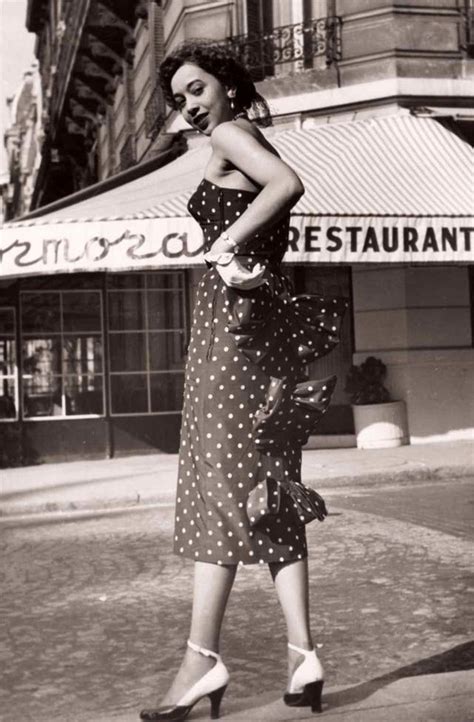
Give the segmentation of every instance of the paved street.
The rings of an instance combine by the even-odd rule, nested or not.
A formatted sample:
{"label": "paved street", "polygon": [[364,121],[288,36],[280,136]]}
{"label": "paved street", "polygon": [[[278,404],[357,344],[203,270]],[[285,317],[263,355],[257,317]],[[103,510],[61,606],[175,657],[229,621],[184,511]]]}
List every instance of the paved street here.
{"label": "paved street", "polygon": [[[189,618],[192,564],[171,555],[172,506],[115,516],[103,515],[90,520],[25,524],[1,528],[2,587],[1,614],[5,623],[0,655],[3,677],[0,704],[5,722],[21,720],[96,720],[133,719],[136,711],[154,701],[154,693],[167,687],[182,652]],[[308,527],[312,589],[312,622],[327,672],[326,702],[331,707],[362,698],[390,681],[409,676],[474,668],[474,567],[474,549],[470,540],[474,502],[474,479],[461,479],[413,486],[333,490],[326,495],[332,515],[322,524],[314,523]],[[222,652],[232,676],[222,712],[237,710],[239,697],[254,698],[263,691],[266,702],[278,698],[285,685],[285,642],[281,616],[266,568],[243,568],[239,573],[229,607]],[[191,719],[207,718],[207,705],[196,709]],[[333,688],[351,685],[351,690],[336,697]]]}
{"label": "paved street", "polygon": [[337,497],[337,503],[347,509],[368,510],[385,518],[398,519],[466,539],[474,540],[474,486],[473,479],[466,479],[445,485],[432,483],[411,485],[393,485],[380,488],[374,493],[372,489],[343,490],[341,495]]}

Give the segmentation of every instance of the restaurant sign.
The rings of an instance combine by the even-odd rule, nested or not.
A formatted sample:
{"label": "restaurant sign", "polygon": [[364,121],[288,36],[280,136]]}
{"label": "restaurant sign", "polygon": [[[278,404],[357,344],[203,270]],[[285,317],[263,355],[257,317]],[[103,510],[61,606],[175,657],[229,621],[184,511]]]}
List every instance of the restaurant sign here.
{"label": "restaurant sign", "polygon": [[[39,223],[30,226],[21,224],[6,226],[0,232],[0,277],[77,272],[117,271],[195,266],[202,264],[203,242],[201,231],[190,217],[54,223]],[[474,263],[474,217],[417,217],[371,216],[349,217],[292,215],[291,220],[288,249],[284,259],[288,262],[309,264],[332,263],[437,263]]]}

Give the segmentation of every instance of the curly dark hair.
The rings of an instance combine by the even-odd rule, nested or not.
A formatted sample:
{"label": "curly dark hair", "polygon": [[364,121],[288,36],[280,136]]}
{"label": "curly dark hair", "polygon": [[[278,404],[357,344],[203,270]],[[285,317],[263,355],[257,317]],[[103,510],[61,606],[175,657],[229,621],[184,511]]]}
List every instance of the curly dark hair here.
{"label": "curly dark hair", "polygon": [[166,101],[172,108],[177,109],[171,88],[171,81],[178,68],[187,63],[191,63],[217,78],[224,87],[236,89],[235,103],[238,110],[249,111],[250,119],[262,126],[267,126],[272,124],[270,111],[267,102],[257,91],[253,80],[248,70],[237,57],[228,44],[220,43],[200,39],[186,41],[174,49],[161,63],[159,71],[159,79]]}

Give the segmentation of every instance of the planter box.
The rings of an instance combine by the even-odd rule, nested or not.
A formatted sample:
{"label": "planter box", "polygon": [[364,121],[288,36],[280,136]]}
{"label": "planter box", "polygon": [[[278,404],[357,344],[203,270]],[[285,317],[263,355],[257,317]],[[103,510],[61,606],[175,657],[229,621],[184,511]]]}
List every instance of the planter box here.
{"label": "planter box", "polygon": [[352,405],[357,443],[357,447],[363,449],[389,448],[409,444],[405,401],[395,401],[380,404]]}

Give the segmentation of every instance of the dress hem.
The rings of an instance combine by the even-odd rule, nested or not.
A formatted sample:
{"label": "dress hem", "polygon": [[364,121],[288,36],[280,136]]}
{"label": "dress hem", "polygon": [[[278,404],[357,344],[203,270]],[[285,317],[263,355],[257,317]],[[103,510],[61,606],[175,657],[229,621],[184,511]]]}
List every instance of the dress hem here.
{"label": "dress hem", "polygon": [[225,562],[218,560],[200,558],[196,558],[196,556],[183,552],[173,550],[173,554],[180,557],[183,557],[195,562],[200,562],[212,564],[219,566],[247,566],[274,563],[286,563],[302,561],[308,558],[308,553],[307,551],[299,553],[297,556],[286,557],[274,555],[271,555],[266,558],[259,557],[258,559],[250,560],[242,560]]}

